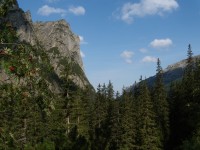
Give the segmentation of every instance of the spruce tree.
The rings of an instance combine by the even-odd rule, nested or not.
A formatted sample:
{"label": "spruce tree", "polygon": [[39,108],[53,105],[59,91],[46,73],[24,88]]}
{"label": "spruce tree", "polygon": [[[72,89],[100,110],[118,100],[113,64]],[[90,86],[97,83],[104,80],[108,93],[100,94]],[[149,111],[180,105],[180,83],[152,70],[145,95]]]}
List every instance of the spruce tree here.
{"label": "spruce tree", "polygon": [[103,129],[105,141],[105,148],[107,149],[109,148],[109,144],[111,139],[111,136],[113,136],[112,129],[115,123],[117,115],[116,117],[115,114],[116,116],[115,112],[116,113],[114,102],[114,91],[113,86],[110,80],[106,88],[106,91],[107,95],[105,100],[106,100],[107,107],[106,108],[106,112],[105,121],[103,125]]}
{"label": "spruce tree", "polygon": [[105,149],[107,141],[106,142],[106,137],[107,133],[106,133],[104,128],[105,126],[106,117],[107,113],[107,109],[106,92],[107,92],[106,89],[105,83],[103,87],[99,84],[97,88],[97,91],[94,104],[94,116],[95,116],[93,121],[94,127],[94,133],[91,148],[95,150],[100,149]]}
{"label": "spruce tree", "polygon": [[126,89],[123,89],[123,91],[120,103],[120,125],[121,131],[120,135],[121,139],[120,144],[120,149],[135,149],[136,147],[136,114],[136,110],[135,101],[131,93],[127,92]]}
{"label": "spruce tree", "polygon": [[193,61],[193,54],[191,45],[189,43],[187,53],[187,70],[191,72],[192,71]]}
{"label": "spruce tree", "polygon": [[169,105],[167,99],[167,94],[165,90],[164,83],[163,85],[162,69],[159,58],[158,58],[157,62],[156,77],[153,93],[153,99],[154,107],[156,115],[156,123],[159,129],[160,133],[160,137],[162,142],[163,148],[165,147],[166,148],[169,136]]}
{"label": "spruce tree", "polygon": [[159,130],[156,124],[156,115],[154,111],[153,104],[152,99],[151,101],[150,93],[147,86],[145,81],[141,81],[139,87],[139,91],[140,91],[139,95],[137,99],[138,102],[137,107],[138,112],[137,127],[138,132],[137,135],[137,143],[138,149],[145,150],[150,149],[157,150],[161,150],[162,148],[161,142],[160,139]]}
{"label": "spruce tree", "polygon": [[195,102],[196,100],[194,92],[196,89],[195,87],[198,82],[195,78],[195,64],[192,56],[192,52],[191,45],[189,45],[188,48],[187,55],[188,55],[186,67],[183,77],[180,83],[176,84],[172,91],[172,95],[170,95],[170,101],[172,101],[173,106],[172,106],[170,118],[171,124],[171,137],[172,147],[179,147],[184,140],[191,138],[198,124],[199,120],[199,111],[198,104]]}
{"label": "spruce tree", "polygon": [[121,128],[120,124],[121,120],[120,105],[119,103],[121,99],[118,91],[116,94],[116,96],[115,100],[112,101],[111,110],[110,112],[111,114],[110,120],[111,118],[110,123],[111,127],[110,129],[110,133],[109,146],[108,144],[109,149],[118,149],[120,148],[121,138]]}

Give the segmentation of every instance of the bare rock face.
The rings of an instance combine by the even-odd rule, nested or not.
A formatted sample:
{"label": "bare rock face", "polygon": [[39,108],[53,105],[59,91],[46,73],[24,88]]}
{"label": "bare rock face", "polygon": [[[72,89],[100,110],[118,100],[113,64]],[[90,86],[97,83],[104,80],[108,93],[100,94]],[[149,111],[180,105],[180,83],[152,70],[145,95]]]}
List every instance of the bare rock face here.
{"label": "bare rock face", "polygon": [[[171,71],[175,70],[179,68],[184,70],[186,67],[187,63],[187,59],[183,59],[185,60],[182,60],[178,62],[168,66],[164,71],[165,72]],[[195,62],[200,60],[200,55],[195,56],[193,57],[193,61],[195,64]]]}
{"label": "bare rock face", "polygon": [[25,12],[23,10],[19,8],[18,4],[17,3],[10,8],[8,13],[5,19],[6,21],[11,22],[13,26],[17,29],[17,33],[19,37],[20,41],[25,41],[33,45],[36,44],[36,36],[35,36],[33,31],[32,22],[31,18],[29,18],[27,17],[27,13],[23,13]]}
{"label": "bare rock face", "polygon": [[[53,67],[58,69],[55,69],[55,73],[59,76],[62,68],[56,67],[58,66],[59,58],[52,58],[48,52],[51,48],[56,48],[62,56],[67,58],[74,63],[78,64],[81,69],[82,73],[82,76],[75,75],[71,76],[72,80],[79,86],[82,88],[86,87],[85,86],[90,84],[86,77],[84,72],[82,59],[80,53],[80,41],[79,37],[72,32],[69,25],[65,20],[61,20],[52,22],[37,22],[33,23],[32,20],[30,11],[26,12],[26,13],[18,6],[17,1],[9,10],[8,14],[7,14],[6,18],[3,18],[4,21],[11,22],[14,27],[16,28],[18,37],[20,41],[24,41],[34,46],[35,45],[41,45],[50,57],[50,62]],[[1,19],[0,22],[1,24]]]}
{"label": "bare rock face", "polygon": [[34,30],[38,40],[39,40],[46,50],[48,50],[52,48],[58,48],[59,51],[62,55],[63,56],[72,58],[75,62],[77,62],[82,69],[83,71],[83,65],[80,53],[80,49],[79,45],[80,41],[79,37],[72,32],[70,28],[68,23],[64,20],[58,20],[60,21],[50,22],[39,22],[33,23]]}

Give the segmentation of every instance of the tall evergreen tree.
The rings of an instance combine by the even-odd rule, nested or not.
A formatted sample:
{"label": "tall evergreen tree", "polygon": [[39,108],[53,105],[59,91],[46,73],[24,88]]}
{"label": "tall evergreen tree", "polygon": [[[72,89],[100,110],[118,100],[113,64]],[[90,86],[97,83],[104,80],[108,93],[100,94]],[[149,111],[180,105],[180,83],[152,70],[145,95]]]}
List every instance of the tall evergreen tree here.
{"label": "tall evergreen tree", "polygon": [[113,85],[110,80],[106,88],[106,91],[107,95],[105,100],[106,100],[107,107],[106,110],[106,116],[105,121],[103,125],[104,134],[106,141],[105,143],[106,147],[104,148],[108,149],[112,134],[112,129],[115,123],[116,119],[117,116],[115,116],[116,108],[114,106],[114,92]]}
{"label": "tall evergreen tree", "polygon": [[199,121],[198,117],[199,111],[198,104],[194,101],[196,101],[194,92],[196,88],[195,87],[196,83],[199,83],[195,81],[195,65],[194,60],[192,56],[192,52],[191,45],[189,45],[188,48],[188,52],[187,65],[184,73],[183,78],[180,83],[176,84],[173,89],[170,96],[170,101],[172,101],[172,103],[170,119],[172,127],[171,128],[171,137],[172,147],[179,147],[183,141],[192,137],[193,132],[196,130]]}
{"label": "tall evergreen tree", "polygon": [[142,81],[138,84],[140,84],[139,89],[140,93],[137,100],[138,101],[137,108],[138,111],[137,128],[138,131],[137,136],[138,134],[137,139],[138,149],[145,150],[150,149],[157,150],[161,150],[162,148],[161,144],[160,137],[157,126],[156,125],[156,115],[154,111],[153,104],[152,99],[151,101],[150,93],[147,86],[145,81]]}
{"label": "tall evergreen tree", "polygon": [[121,139],[120,144],[120,149],[136,149],[136,137],[137,139],[136,130],[136,108],[135,101],[133,97],[134,96],[130,94],[132,93],[127,92],[126,89],[123,89],[123,93],[122,94],[120,104],[119,102],[120,108],[120,127],[121,131],[120,135]]}
{"label": "tall evergreen tree", "polygon": [[107,133],[105,127],[107,112],[108,105],[107,104],[106,98],[107,92],[105,84],[102,86],[99,84],[98,88],[97,86],[97,91],[95,100],[94,105],[94,117],[95,115],[93,122],[95,128],[94,127],[94,131],[95,129],[92,144],[91,148],[95,150],[100,149],[105,149],[105,148],[107,145],[107,138],[106,140]]}
{"label": "tall evergreen tree", "polygon": [[191,71],[193,64],[193,54],[191,45],[189,43],[187,53],[187,70],[188,68],[190,72]]}
{"label": "tall evergreen tree", "polygon": [[168,145],[169,131],[169,105],[167,99],[167,94],[165,90],[164,83],[163,85],[162,68],[160,63],[160,59],[158,58],[157,62],[156,77],[153,94],[153,98],[154,106],[156,114],[156,123],[160,131],[160,137],[162,142],[163,148],[167,146]]}
{"label": "tall evergreen tree", "polygon": [[119,91],[118,93],[117,91],[115,100],[112,101],[111,109],[110,114],[111,112],[110,117],[111,115],[110,119],[111,117],[110,123],[111,127],[110,132],[110,137],[108,147],[111,150],[116,149],[120,149],[121,137],[121,131],[122,133],[120,124],[121,120],[120,122],[121,118],[120,107],[119,101],[120,103],[121,98],[119,94]]}

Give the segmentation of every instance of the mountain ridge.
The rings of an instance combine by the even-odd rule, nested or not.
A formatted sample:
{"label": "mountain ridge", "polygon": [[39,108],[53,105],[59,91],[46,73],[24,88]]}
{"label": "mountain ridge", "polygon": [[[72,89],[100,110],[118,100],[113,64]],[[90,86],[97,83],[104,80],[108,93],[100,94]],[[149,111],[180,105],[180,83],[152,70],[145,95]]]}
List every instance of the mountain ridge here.
{"label": "mountain ridge", "polygon": [[[178,81],[183,77],[184,71],[186,67],[187,63],[187,59],[182,59],[184,60],[181,60],[177,62],[167,66],[164,70],[163,68],[162,76],[163,78],[163,82],[164,84],[166,89],[168,90],[171,84],[172,83]],[[154,76],[151,76],[145,79],[146,82],[149,87],[153,87],[155,83],[156,77],[156,75],[152,75]],[[135,83],[128,88],[126,89],[129,91],[133,91],[134,89],[138,84],[136,81]],[[193,56],[193,61],[195,64],[195,62],[200,60],[200,55],[195,55],[197,56]]]}
{"label": "mountain ridge", "polygon": [[[172,82],[177,81],[182,78],[185,69],[187,64],[187,59],[184,59],[182,60],[167,66],[163,71],[163,83],[167,86],[169,86]],[[154,84],[155,78],[156,80],[156,75],[152,76],[146,79],[147,83],[149,86],[153,86]],[[194,63],[199,60],[200,60],[200,55],[197,55],[193,57],[193,61]]]}
{"label": "mountain ridge", "polygon": [[33,46],[42,47],[49,57],[50,63],[55,72],[60,79],[61,77],[61,72],[63,71],[65,63],[61,65],[61,59],[66,59],[70,63],[75,64],[72,66],[73,74],[69,77],[75,84],[82,88],[84,88],[89,85],[91,85],[85,74],[82,60],[80,52],[80,40],[78,35],[74,34],[71,29],[69,24],[64,20],[53,21],[43,22],[33,22],[32,20],[30,11],[25,12],[21,9],[16,0],[13,5],[9,7],[8,11],[5,17],[0,19],[0,22],[7,22],[12,24],[16,31],[18,37],[19,43],[23,42],[28,43]]}

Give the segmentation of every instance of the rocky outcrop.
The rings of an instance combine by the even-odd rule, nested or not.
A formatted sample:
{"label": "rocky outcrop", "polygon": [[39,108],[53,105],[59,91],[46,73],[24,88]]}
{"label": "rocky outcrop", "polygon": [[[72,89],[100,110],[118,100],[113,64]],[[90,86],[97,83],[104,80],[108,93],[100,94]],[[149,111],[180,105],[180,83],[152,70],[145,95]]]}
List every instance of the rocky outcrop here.
{"label": "rocky outcrop", "polygon": [[[182,60],[178,62],[168,66],[164,71],[165,72],[171,71],[179,68],[182,69],[184,69],[186,67],[187,63],[187,59],[183,59],[185,60]],[[195,56],[193,58],[194,63],[195,61],[200,59],[200,55]]]}
{"label": "rocky outcrop", "polygon": [[36,45],[44,48],[44,49],[49,56],[51,65],[53,66],[54,70],[58,77],[60,77],[60,72],[61,72],[63,68],[58,67],[59,59],[59,57],[52,57],[52,55],[49,51],[52,49],[57,49],[62,56],[62,57],[69,58],[69,62],[73,60],[73,64],[78,64],[79,71],[83,72],[78,74],[74,73],[71,75],[71,79],[79,86],[83,88],[87,85],[89,85],[90,84],[85,75],[83,67],[83,64],[80,53],[80,41],[79,37],[72,32],[68,23],[64,20],[55,21],[51,22],[35,22],[35,24],[32,20],[30,11],[26,12],[26,13],[18,6],[17,2],[11,7],[10,7],[7,15],[3,20],[7,22],[11,22],[15,29],[16,29],[18,37],[19,37],[19,42],[26,41],[24,42],[29,43],[34,46]]}
{"label": "rocky outcrop", "polygon": [[11,22],[13,26],[17,29],[17,33],[20,41],[25,41],[31,44],[31,45],[35,45],[36,43],[36,36],[35,36],[32,24],[32,20],[27,15],[27,13],[23,13],[25,12],[23,10],[19,8],[18,4],[17,3],[11,7],[10,8],[7,15],[4,21]]}
{"label": "rocky outcrop", "polygon": [[[34,30],[38,40],[39,40],[46,50],[48,50],[52,48],[57,48],[62,55],[63,56],[71,58],[76,62],[77,62],[82,69],[83,71],[83,65],[80,53],[80,49],[79,45],[80,41],[79,37],[72,32],[68,23],[64,20],[58,20],[60,21],[50,22],[39,22],[33,23]],[[53,65],[54,64],[56,63],[56,60],[51,59]]]}

